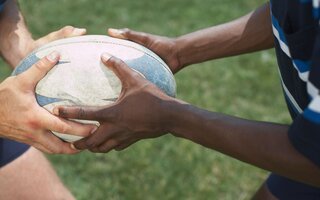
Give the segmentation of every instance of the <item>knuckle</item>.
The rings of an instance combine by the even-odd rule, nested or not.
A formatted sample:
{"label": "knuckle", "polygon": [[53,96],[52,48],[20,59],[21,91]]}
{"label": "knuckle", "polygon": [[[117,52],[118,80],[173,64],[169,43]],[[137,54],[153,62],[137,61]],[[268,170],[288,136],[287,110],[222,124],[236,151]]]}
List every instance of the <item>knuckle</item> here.
{"label": "knuckle", "polygon": [[156,48],[161,47],[162,43],[163,44],[162,40],[157,38],[158,39],[153,40],[152,44],[151,42],[149,46],[152,48]]}
{"label": "knuckle", "polygon": [[141,38],[147,38],[148,36],[148,34],[143,32],[140,33]]}
{"label": "knuckle", "polygon": [[113,149],[117,146],[118,146],[119,142],[118,144],[117,140],[113,139],[108,140],[104,145],[102,145],[100,146],[95,148],[98,152],[102,152],[106,153]]}
{"label": "knuckle", "polygon": [[96,111],[95,116],[94,116],[97,120],[106,121],[111,121],[115,122],[118,118],[119,120],[119,111],[117,106],[115,105],[114,107],[107,109],[109,110],[103,109]]}
{"label": "knuckle", "polygon": [[145,44],[146,44],[147,47],[149,47],[149,35],[145,33],[141,33],[140,35],[142,43]]}
{"label": "knuckle", "polygon": [[115,139],[111,139],[107,142],[109,143],[108,146],[111,147],[115,147],[119,145],[119,142]]}
{"label": "knuckle", "polygon": [[[27,126],[31,129],[29,130],[38,130],[42,128],[41,125],[41,121],[32,113],[30,113],[26,115],[27,120],[26,121]],[[36,134],[31,134],[34,135]]]}
{"label": "knuckle", "polygon": [[79,108],[78,111],[78,117],[81,118],[85,118],[87,115],[86,111],[82,108]]}
{"label": "knuckle", "polygon": [[72,26],[68,25],[64,27],[61,29],[63,35],[70,35],[73,31],[75,28]]}
{"label": "knuckle", "polygon": [[89,149],[93,149],[97,147],[97,142],[96,142],[92,140],[86,140],[88,141],[84,141],[86,142],[84,143],[87,148]]}
{"label": "knuckle", "polygon": [[99,149],[101,148],[93,148],[88,150],[91,152],[96,153],[103,152]]}
{"label": "knuckle", "polygon": [[35,68],[39,70],[41,70],[44,64],[45,64],[43,59],[40,60],[36,63],[34,65]]}
{"label": "knuckle", "polygon": [[64,134],[68,133],[68,129],[69,130],[67,126],[61,125],[57,125],[60,126],[59,130],[60,128],[59,132],[61,133],[65,133]]}
{"label": "knuckle", "polygon": [[131,36],[132,34],[132,30],[128,28],[124,28],[123,30],[123,34],[126,36]]}
{"label": "knuckle", "polygon": [[56,131],[60,133],[67,133],[68,131],[68,126],[67,126],[56,121],[51,122],[53,123],[53,127],[54,126]]}
{"label": "knuckle", "polygon": [[44,58],[38,61],[38,62],[34,64],[34,68],[40,71],[43,71],[45,68],[47,64],[46,58]]}
{"label": "knuckle", "polygon": [[96,149],[97,152],[101,152],[105,153],[109,151],[109,148],[104,146],[101,146]]}
{"label": "knuckle", "polygon": [[104,109],[99,109],[101,110],[98,110],[95,112],[93,117],[98,120],[102,120],[105,119],[106,114]]}

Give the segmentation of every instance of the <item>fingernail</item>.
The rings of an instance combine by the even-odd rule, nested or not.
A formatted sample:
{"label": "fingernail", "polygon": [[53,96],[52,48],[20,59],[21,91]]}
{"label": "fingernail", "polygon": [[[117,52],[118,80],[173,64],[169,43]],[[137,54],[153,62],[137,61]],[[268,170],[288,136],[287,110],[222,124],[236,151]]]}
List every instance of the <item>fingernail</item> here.
{"label": "fingernail", "polygon": [[111,32],[116,35],[123,35],[124,33],[124,31],[120,29],[109,28],[109,30],[108,28],[109,32]]}
{"label": "fingernail", "polygon": [[84,28],[74,28],[73,33],[75,35],[81,35],[85,33],[86,31],[86,29]]}
{"label": "fingernail", "polygon": [[54,107],[53,110],[53,114],[58,116],[59,114],[59,109],[56,107]]}
{"label": "fingernail", "polygon": [[109,28],[108,31],[110,35],[121,39],[127,39],[127,37],[125,35],[123,30],[119,29],[117,29]]}
{"label": "fingernail", "polygon": [[93,134],[95,132],[97,132],[95,131],[99,128],[96,126],[91,130],[90,134]]}
{"label": "fingernail", "polygon": [[60,55],[57,51],[53,51],[53,52],[48,55],[47,54],[47,59],[52,62],[56,62]]}
{"label": "fingernail", "polygon": [[71,142],[70,147],[74,150],[81,151],[75,147],[73,143],[72,144]]}
{"label": "fingernail", "polygon": [[112,57],[111,55],[107,53],[103,53],[102,56],[102,60],[106,62]]}

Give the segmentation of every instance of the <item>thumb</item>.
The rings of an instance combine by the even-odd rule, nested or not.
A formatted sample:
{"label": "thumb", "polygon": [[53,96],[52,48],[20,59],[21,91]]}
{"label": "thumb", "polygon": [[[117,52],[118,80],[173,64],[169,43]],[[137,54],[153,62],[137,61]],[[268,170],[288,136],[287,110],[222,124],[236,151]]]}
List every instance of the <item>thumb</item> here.
{"label": "thumb", "polygon": [[125,39],[130,40],[134,42],[138,43],[144,46],[149,47],[150,42],[151,40],[150,36],[153,36],[151,35],[146,33],[134,31],[127,28],[123,29],[117,29],[109,28],[108,30],[108,34],[113,37],[121,39]]}
{"label": "thumb", "polygon": [[134,77],[144,77],[136,71],[132,69],[123,61],[107,53],[103,53],[102,56],[102,61],[107,67],[113,71],[120,80],[122,84],[123,87],[128,87],[133,81],[134,83]]}
{"label": "thumb", "polygon": [[60,57],[60,54],[56,51],[54,51],[40,60],[29,68],[28,70],[19,75],[18,76],[22,82],[28,85],[28,84],[34,86],[53,68],[58,61]]}

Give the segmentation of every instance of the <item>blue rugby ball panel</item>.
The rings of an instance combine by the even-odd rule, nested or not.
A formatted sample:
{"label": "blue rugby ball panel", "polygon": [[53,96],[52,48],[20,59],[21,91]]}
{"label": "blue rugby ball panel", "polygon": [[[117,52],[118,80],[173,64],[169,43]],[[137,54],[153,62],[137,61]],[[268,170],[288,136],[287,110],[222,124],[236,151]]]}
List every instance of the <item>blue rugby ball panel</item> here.
{"label": "blue rugby ball panel", "polygon": [[[128,64],[128,66],[137,71],[148,80],[158,86],[164,92],[168,95],[174,97],[176,94],[176,85],[174,77],[169,68],[158,56],[148,49],[138,44],[129,41],[98,35],[88,35],[77,37],[64,39],[55,41],[41,47],[33,52],[28,56],[17,66],[12,75],[17,75],[25,71],[38,61],[43,57],[54,51],[60,52],[61,56],[59,63],[39,82],[36,88],[36,97],[39,104],[50,111],[57,105],[101,106],[114,102],[119,96],[121,89],[121,84],[118,78],[113,72],[103,65],[100,58],[102,53],[106,52],[119,58]],[[74,141],[75,138],[71,139],[64,139],[68,141]],[[62,136],[57,133],[56,135]]]}

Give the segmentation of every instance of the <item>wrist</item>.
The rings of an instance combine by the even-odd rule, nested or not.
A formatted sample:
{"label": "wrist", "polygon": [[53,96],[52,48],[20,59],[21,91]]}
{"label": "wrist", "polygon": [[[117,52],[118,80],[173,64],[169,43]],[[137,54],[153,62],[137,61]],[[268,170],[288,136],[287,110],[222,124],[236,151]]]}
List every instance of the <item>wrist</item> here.
{"label": "wrist", "polygon": [[23,58],[27,56],[27,55],[35,46],[35,41],[30,37],[22,36],[22,37],[13,32],[5,37],[8,39],[3,40],[2,44],[1,45],[1,54],[8,63],[8,64],[14,68],[15,67],[16,67]]}
{"label": "wrist", "polygon": [[177,71],[181,70],[182,69],[186,66],[186,64],[185,60],[183,56],[184,55],[183,53],[184,47],[187,41],[186,40],[183,36],[181,36],[174,39],[174,46],[175,56],[178,64],[177,67]]}
{"label": "wrist", "polygon": [[201,61],[200,57],[207,53],[207,49],[202,47],[207,46],[208,46],[209,41],[208,40],[202,41],[201,38],[197,38],[198,32],[194,33],[192,33],[178,37],[176,40],[177,58],[179,62],[179,68],[181,69],[185,67],[186,66],[196,63],[201,62]]}
{"label": "wrist", "polygon": [[183,134],[185,133],[184,130],[190,121],[189,120],[192,116],[191,111],[192,113],[193,106],[187,103],[177,99],[173,99],[169,101],[166,101],[163,105],[162,109],[164,113],[162,116],[163,116],[163,128],[164,126],[166,132],[170,132],[173,135],[177,137],[185,137]]}

